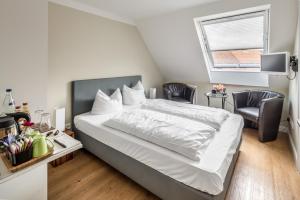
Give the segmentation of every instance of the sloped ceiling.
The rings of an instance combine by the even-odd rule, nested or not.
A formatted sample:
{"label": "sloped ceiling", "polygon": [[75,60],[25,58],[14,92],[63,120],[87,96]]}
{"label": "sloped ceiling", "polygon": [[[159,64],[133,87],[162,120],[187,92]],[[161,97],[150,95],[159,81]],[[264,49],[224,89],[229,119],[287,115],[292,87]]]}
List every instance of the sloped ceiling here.
{"label": "sloped ceiling", "polygon": [[[205,65],[196,31],[193,20],[193,18],[226,12],[241,9],[263,5],[271,4],[271,19],[270,52],[288,51],[293,52],[295,38],[297,19],[297,1],[295,0],[243,0],[223,0],[174,12],[169,14],[138,21],[137,25],[154,59],[167,80],[177,80],[191,82],[209,82],[208,72]],[[288,80],[284,77],[271,77],[270,84],[276,87],[288,87]]]}
{"label": "sloped ceiling", "polygon": [[205,82],[209,81],[208,73],[204,61],[193,20],[189,13],[178,12],[170,15],[155,18],[139,22],[138,24],[138,28],[142,35],[153,57],[164,76],[167,80],[190,81],[198,81],[200,80]]}

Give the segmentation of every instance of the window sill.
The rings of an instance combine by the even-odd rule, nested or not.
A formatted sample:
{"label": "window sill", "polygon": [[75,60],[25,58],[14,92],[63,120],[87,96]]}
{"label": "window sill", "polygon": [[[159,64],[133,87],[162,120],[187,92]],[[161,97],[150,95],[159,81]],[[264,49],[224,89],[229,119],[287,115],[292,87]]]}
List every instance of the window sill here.
{"label": "window sill", "polygon": [[261,71],[261,69],[259,68],[218,68],[220,69],[216,68],[211,68],[211,71],[214,72],[234,72],[245,73],[243,72],[248,73],[260,73]]}
{"label": "window sill", "polygon": [[227,71],[211,71],[209,72],[210,82],[213,83],[218,83],[234,85],[252,86],[259,87],[269,87],[269,78],[268,74],[264,73],[245,72]]}

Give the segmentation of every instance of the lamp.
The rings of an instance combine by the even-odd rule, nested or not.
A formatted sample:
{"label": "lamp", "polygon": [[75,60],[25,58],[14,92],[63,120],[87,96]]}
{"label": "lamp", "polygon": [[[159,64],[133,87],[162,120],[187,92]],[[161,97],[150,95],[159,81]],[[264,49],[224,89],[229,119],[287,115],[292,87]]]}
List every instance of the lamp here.
{"label": "lamp", "polygon": [[65,108],[56,108],[55,111],[55,127],[57,130],[64,131],[65,129]]}
{"label": "lamp", "polygon": [[149,93],[149,95],[150,99],[155,99],[156,97],[156,88],[150,88]]}

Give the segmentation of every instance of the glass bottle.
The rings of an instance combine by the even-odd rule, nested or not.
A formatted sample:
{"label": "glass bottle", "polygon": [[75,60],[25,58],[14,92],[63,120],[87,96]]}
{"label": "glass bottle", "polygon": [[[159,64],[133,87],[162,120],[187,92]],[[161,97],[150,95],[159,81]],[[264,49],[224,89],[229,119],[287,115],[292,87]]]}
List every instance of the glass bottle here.
{"label": "glass bottle", "polygon": [[9,104],[8,108],[7,113],[15,113],[15,106],[14,108],[13,103],[9,103]]}
{"label": "glass bottle", "polygon": [[12,89],[6,89],[6,94],[3,102],[3,106],[2,110],[3,108],[2,112],[6,113],[10,113],[15,111],[15,104],[12,94]]}
{"label": "glass bottle", "polygon": [[29,114],[30,114],[29,107],[27,102],[24,102],[22,105],[22,112]]}
{"label": "glass bottle", "polygon": [[16,106],[15,108],[15,112],[21,112],[22,110],[21,111],[21,106]]}

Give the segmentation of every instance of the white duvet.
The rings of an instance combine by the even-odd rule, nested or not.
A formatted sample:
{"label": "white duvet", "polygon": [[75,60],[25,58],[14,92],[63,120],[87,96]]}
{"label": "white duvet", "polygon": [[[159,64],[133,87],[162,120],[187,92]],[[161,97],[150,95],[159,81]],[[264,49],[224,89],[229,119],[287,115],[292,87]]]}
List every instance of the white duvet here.
{"label": "white duvet", "polygon": [[125,111],[103,123],[104,125],[112,128],[132,135],[160,146],[176,152],[189,158],[196,161],[200,160],[207,147],[214,135],[216,131],[214,128],[203,123],[172,115],[155,111],[143,109],[135,109],[130,111]]}
{"label": "white duvet", "polygon": [[149,100],[141,107],[144,108],[154,110],[161,112],[179,116],[187,118],[201,122],[210,126],[216,129],[216,130],[220,130],[220,128],[222,124],[229,116],[229,112],[225,110],[202,106],[190,104],[186,104],[167,100],[161,99],[155,99],[153,100]]}

